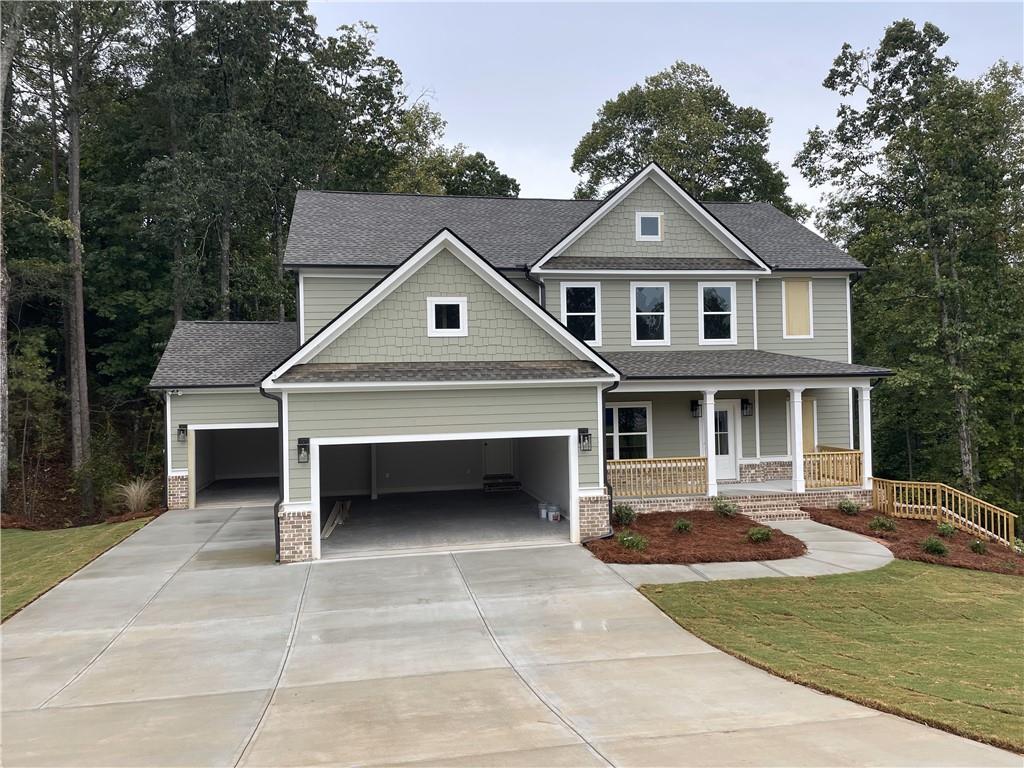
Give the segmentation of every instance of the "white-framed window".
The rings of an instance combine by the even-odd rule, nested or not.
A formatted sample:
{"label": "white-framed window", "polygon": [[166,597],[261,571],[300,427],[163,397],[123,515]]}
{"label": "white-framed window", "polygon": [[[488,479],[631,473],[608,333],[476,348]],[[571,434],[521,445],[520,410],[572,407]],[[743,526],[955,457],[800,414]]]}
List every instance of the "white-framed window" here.
{"label": "white-framed window", "polygon": [[668,282],[630,282],[631,342],[633,346],[662,346],[670,344],[670,291]]}
{"label": "white-framed window", "polygon": [[427,297],[427,336],[432,337],[463,337],[468,335],[467,297]]}
{"label": "white-framed window", "polygon": [[795,279],[791,278],[782,280],[783,338],[788,339],[808,339],[813,338],[813,304],[812,281],[808,278]]}
{"label": "white-framed window", "polygon": [[561,287],[561,318],[563,323],[575,337],[594,346],[601,346],[601,286],[599,282],[562,282]]}
{"label": "white-framed window", "polygon": [[663,218],[664,214],[661,212],[636,212],[635,236],[637,241],[659,241],[663,240]]}
{"label": "white-framed window", "polygon": [[606,405],[604,418],[605,446],[605,455],[609,460],[653,458],[653,427],[651,419],[651,402],[625,402]]}
{"label": "white-framed window", "polygon": [[699,282],[698,287],[698,311],[699,345],[733,345],[737,343],[736,300],[736,282]]}

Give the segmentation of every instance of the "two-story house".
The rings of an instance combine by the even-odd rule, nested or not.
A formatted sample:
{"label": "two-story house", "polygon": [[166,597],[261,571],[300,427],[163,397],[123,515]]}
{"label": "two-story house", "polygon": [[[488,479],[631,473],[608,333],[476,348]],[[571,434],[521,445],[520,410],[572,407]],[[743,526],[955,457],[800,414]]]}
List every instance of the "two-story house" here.
{"label": "two-story house", "polygon": [[[166,397],[168,507],[274,501],[281,561],[325,557],[358,536],[371,549],[415,527],[419,543],[480,545],[503,541],[549,541],[553,533],[575,543],[608,533],[611,500],[628,499],[640,510],[691,508],[726,493],[754,511],[784,510],[863,494],[871,478],[870,382],[889,371],[851,363],[850,276],[865,267],[768,203],[698,203],[654,164],[601,201],[457,197],[331,192],[299,192],[287,243],[286,266],[297,273],[297,322],[180,322],[150,383]],[[338,499],[351,502],[351,519],[322,541],[321,529]],[[537,501],[559,506],[567,519],[562,525],[539,520]]]}

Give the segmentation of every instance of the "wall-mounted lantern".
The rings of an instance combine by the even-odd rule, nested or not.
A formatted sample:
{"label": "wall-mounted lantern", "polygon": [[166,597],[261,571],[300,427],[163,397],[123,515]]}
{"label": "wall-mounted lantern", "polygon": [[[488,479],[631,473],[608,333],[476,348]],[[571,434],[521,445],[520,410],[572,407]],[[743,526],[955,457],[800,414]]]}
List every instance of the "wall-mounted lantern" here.
{"label": "wall-mounted lantern", "polygon": [[177,442],[187,442],[187,424],[179,424],[177,428]]}
{"label": "wall-mounted lantern", "polygon": [[310,439],[307,437],[302,437],[297,439],[297,463],[302,464],[309,463],[310,455]]}
{"label": "wall-mounted lantern", "polygon": [[694,418],[700,418],[702,414],[702,406],[701,401],[695,399],[690,401],[690,415]]}
{"label": "wall-mounted lantern", "polygon": [[592,437],[589,428],[579,428],[578,433],[578,444],[580,452],[592,452]]}
{"label": "wall-mounted lantern", "polygon": [[753,405],[750,399],[743,398],[741,401],[741,416],[748,417],[753,415]]}

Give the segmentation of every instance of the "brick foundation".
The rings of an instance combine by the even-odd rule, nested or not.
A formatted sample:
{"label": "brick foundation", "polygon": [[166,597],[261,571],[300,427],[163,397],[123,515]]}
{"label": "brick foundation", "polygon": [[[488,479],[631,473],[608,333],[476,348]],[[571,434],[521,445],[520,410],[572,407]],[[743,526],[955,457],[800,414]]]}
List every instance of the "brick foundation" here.
{"label": "brick foundation", "polygon": [[304,562],[312,559],[312,510],[296,510],[290,511],[278,510],[280,537],[279,562],[284,563]]}
{"label": "brick foundation", "polygon": [[167,477],[167,509],[186,509],[189,505],[189,479],[187,475],[171,475]]}
{"label": "brick foundation", "polygon": [[579,522],[580,536],[583,541],[608,534],[610,530],[609,507],[609,496],[604,494],[597,496],[580,496],[579,501]]}
{"label": "brick foundation", "polygon": [[788,460],[772,460],[753,463],[743,463],[739,465],[740,482],[761,482],[788,479],[792,479],[792,462]]}
{"label": "brick foundation", "polygon": [[[812,490],[802,494],[790,493],[763,494],[744,496],[728,496],[729,500],[736,503],[742,513],[760,519],[798,519],[802,516],[792,514],[802,507],[835,507],[843,499],[851,499],[862,505],[870,504],[872,491],[852,488],[837,490]],[[679,496],[647,499],[617,499],[616,502],[627,503],[638,513],[663,512],[686,512],[698,509],[710,509],[712,502],[707,496]]]}

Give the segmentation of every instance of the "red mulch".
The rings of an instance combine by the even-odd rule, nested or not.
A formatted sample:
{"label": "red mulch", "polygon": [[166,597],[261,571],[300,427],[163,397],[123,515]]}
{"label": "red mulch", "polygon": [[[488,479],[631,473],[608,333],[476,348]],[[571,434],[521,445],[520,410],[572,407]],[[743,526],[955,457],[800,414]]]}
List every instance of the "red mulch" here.
{"label": "red mulch", "polygon": [[[724,518],[709,510],[685,512],[660,512],[639,514],[629,529],[648,538],[647,548],[642,551],[628,549],[619,544],[615,536],[590,542],[585,545],[601,561],[611,563],[646,564],[684,564],[713,562],[770,560],[797,557],[805,553],[806,548],[800,540],[774,529],[770,542],[752,543],[747,538],[747,532],[751,527],[764,525],[742,515],[731,518]],[[692,521],[692,530],[688,533],[678,533],[672,527],[679,517]],[[614,526],[616,536],[627,527]]]}
{"label": "red mulch", "polygon": [[[814,521],[855,532],[875,539],[890,549],[897,558],[962,568],[1014,575],[1024,575],[1024,556],[995,541],[987,541],[988,548],[986,554],[978,554],[970,550],[971,543],[978,537],[960,530],[947,538],[938,536],[935,523],[931,521],[897,518],[893,518],[897,529],[891,532],[870,530],[869,523],[878,513],[872,510],[863,510],[856,515],[846,515],[835,509],[805,508]],[[936,536],[948,547],[948,553],[944,556],[925,553],[920,544],[929,536]]]}

